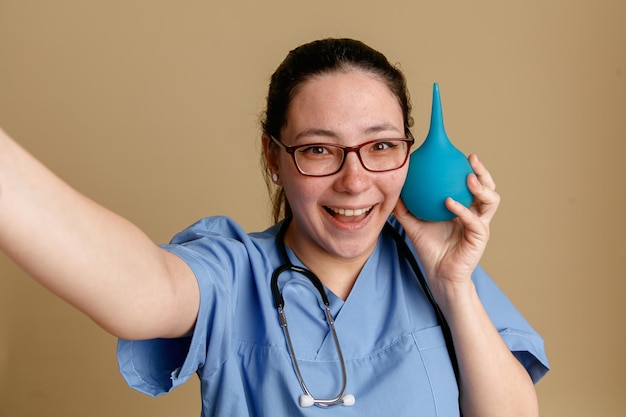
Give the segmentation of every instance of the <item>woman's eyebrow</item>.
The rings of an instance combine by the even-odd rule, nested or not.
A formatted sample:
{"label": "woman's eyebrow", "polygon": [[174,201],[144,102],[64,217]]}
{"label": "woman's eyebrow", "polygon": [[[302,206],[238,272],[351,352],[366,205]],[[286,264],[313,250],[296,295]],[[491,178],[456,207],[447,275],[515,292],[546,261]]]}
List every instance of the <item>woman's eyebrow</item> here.
{"label": "woman's eyebrow", "polygon": [[[338,140],[339,136],[334,132],[330,130],[321,128],[311,128],[303,131],[299,133],[294,137],[294,141],[296,142],[301,139],[313,136],[314,137],[323,137]],[[368,127],[364,132],[365,135],[375,134],[381,132],[387,131],[400,132],[393,124],[387,123],[381,123]]]}
{"label": "woman's eyebrow", "polygon": [[365,130],[366,135],[367,134],[372,134],[381,132],[388,131],[400,132],[395,125],[394,125],[390,123],[382,123],[370,127]]}
{"label": "woman's eyebrow", "polygon": [[294,141],[298,142],[297,141],[311,136],[318,137],[324,137],[338,139],[337,134],[332,131],[327,129],[317,128],[311,128],[303,131],[299,133],[294,137]]}

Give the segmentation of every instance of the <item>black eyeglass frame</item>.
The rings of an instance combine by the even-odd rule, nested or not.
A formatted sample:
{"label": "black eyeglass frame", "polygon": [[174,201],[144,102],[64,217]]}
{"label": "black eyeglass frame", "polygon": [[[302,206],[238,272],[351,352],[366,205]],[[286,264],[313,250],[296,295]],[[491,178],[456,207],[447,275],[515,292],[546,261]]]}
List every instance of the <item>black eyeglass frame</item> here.
{"label": "black eyeglass frame", "polygon": [[[399,169],[406,164],[410,154],[410,150],[415,141],[414,138],[387,138],[371,140],[356,146],[346,146],[328,143],[316,143],[288,146],[283,143],[272,135],[270,135],[271,140],[280,148],[290,155],[299,173],[305,176],[316,177],[323,177],[333,175],[341,171],[346,159],[346,155],[350,152],[355,152],[360,162],[364,169],[370,172],[387,172]],[[333,172],[325,174],[312,174],[304,172],[300,167],[297,162],[295,153],[298,149],[308,147],[314,147],[316,146],[340,148],[342,152],[342,159],[337,169]],[[404,161],[398,167],[383,170],[379,170],[368,168],[365,164],[360,153],[361,148],[374,143],[385,143],[383,142],[396,141],[407,143],[407,150]]]}

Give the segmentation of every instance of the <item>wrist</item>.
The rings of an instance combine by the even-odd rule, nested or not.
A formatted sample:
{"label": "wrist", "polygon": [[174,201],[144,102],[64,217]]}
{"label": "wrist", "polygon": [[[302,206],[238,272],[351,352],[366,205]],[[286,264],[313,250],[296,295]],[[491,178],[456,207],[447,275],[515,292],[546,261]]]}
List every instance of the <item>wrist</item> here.
{"label": "wrist", "polygon": [[456,281],[443,279],[438,281],[438,285],[434,286],[432,290],[437,301],[442,311],[448,320],[451,320],[458,315],[467,316],[468,309],[472,308],[478,298],[475,286],[471,279],[461,280]]}

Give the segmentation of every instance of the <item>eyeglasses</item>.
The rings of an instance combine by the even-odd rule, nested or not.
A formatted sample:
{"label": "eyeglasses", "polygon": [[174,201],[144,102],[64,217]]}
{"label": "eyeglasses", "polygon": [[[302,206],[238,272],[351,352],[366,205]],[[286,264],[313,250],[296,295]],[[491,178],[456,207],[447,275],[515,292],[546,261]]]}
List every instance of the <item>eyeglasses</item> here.
{"label": "eyeglasses", "polygon": [[356,152],[363,167],[367,170],[373,172],[382,172],[394,170],[403,166],[407,161],[410,148],[414,142],[413,138],[395,139],[379,139],[366,142],[356,146],[347,146],[325,143],[304,144],[295,146],[287,146],[277,139],[271,136],[272,141],[283,150],[292,156],[297,169],[302,175],[320,177],[332,175],[340,171],[345,161],[347,152]]}

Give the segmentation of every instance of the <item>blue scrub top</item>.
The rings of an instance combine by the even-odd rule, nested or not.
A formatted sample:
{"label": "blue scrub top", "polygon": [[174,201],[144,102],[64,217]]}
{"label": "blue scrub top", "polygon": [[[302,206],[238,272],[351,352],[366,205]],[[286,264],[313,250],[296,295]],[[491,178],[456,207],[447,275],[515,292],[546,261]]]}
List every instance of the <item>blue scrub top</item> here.
{"label": "blue scrub top", "polygon": [[[164,248],[181,257],[192,269],[198,281],[201,297],[199,314],[193,335],[179,339],[158,339],[142,341],[119,340],[118,357],[121,371],[131,387],[153,396],[165,394],[197,372],[201,382],[202,416],[379,416],[383,415],[458,416],[458,390],[442,333],[432,309],[407,261],[398,253],[392,237],[383,232],[376,248],[364,266],[346,302],[327,291],[347,370],[347,393],[353,394],[357,401],[352,407],[340,406],[324,409],[318,407],[300,408],[298,401],[302,391],[295,373],[271,293],[270,282],[273,271],[283,263],[275,241],[278,224],[261,233],[248,234],[228,217],[210,217],[202,220],[180,233]],[[319,294],[305,277],[292,272],[282,274],[279,282],[285,301],[285,311],[299,366],[309,390],[318,398],[333,398],[341,388],[341,371],[334,342],[320,305]],[[480,266],[472,276],[482,302],[503,339],[536,383],[549,369],[542,340]],[[288,249],[292,264],[302,265],[295,255]],[[398,221],[391,217],[393,226],[402,232]]]}

